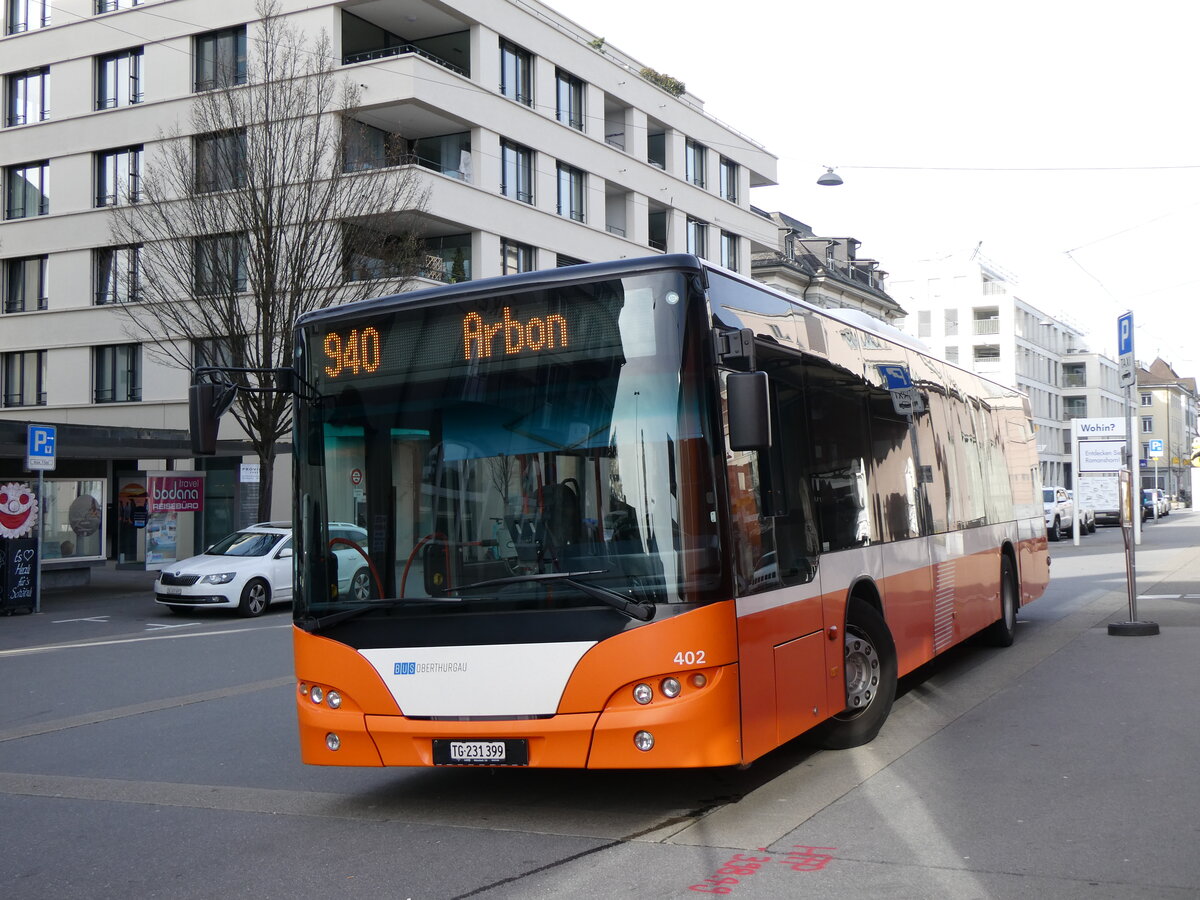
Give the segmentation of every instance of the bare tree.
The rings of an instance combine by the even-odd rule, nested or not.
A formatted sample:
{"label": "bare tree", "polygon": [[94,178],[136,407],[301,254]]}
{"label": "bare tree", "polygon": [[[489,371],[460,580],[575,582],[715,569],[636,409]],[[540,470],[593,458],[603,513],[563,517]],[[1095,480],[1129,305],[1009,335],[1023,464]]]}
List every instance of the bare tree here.
{"label": "bare tree", "polygon": [[[258,20],[244,45],[212,55],[211,65],[197,71],[198,84],[188,124],[164,133],[124,201],[113,206],[112,235],[114,245],[139,247],[138,303],[123,305],[129,335],[145,342],[150,352],[190,370],[196,363],[260,369],[293,365],[292,327],[301,313],[351,300],[400,291],[426,259],[415,217],[425,209],[427,195],[397,136],[372,146],[359,114],[359,86],[337,76],[327,34],[311,39],[280,17],[275,0],[257,0]],[[238,375],[240,390],[232,412],[261,461],[259,518],[269,518],[276,444],[291,429],[290,396],[260,390],[273,386],[269,374]]]}

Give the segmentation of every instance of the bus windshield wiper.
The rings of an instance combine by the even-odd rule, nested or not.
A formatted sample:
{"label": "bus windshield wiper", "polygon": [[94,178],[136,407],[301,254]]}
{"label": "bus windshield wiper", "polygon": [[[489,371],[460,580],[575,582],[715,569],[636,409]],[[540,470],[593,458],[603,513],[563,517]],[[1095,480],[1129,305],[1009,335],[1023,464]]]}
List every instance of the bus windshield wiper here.
{"label": "bus windshield wiper", "polygon": [[614,608],[640,621],[649,621],[656,611],[653,603],[632,600],[619,592],[605,587],[578,580],[585,576],[605,574],[605,569],[591,571],[539,573],[532,573],[486,580],[457,587],[452,590],[459,591],[543,581],[557,581],[570,585],[588,596]]}
{"label": "bus windshield wiper", "polygon": [[299,621],[300,626],[311,633],[315,633],[329,626],[351,619],[369,611],[381,609],[389,609],[410,604],[425,603],[462,603],[464,598],[448,596],[435,598],[425,597],[398,598],[364,601],[359,605],[319,617],[311,616]]}

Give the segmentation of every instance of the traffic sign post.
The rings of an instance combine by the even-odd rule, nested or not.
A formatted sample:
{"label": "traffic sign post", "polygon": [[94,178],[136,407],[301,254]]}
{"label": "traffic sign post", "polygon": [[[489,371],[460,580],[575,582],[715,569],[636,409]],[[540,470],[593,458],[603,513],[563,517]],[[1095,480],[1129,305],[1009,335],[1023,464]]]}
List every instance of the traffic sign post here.
{"label": "traffic sign post", "polygon": [[1122,526],[1126,552],[1129,620],[1125,622],[1108,623],[1108,634],[1115,636],[1142,636],[1159,634],[1158,623],[1138,620],[1136,599],[1137,589],[1136,579],[1135,546],[1140,540],[1140,521],[1141,505],[1140,472],[1137,454],[1133,453],[1134,430],[1132,390],[1135,380],[1133,312],[1128,312],[1118,318],[1118,351],[1120,362],[1120,382],[1125,388],[1126,407],[1129,418],[1128,481],[1121,486],[1129,499],[1121,504],[1123,511],[1127,509],[1132,530]]}
{"label": "traffic sign post", "polygon": [[35,593],[34,612],[40,614],[40,600],[42,579],[43,532],[46,513],[44,482],[44,473],[56,469],[56,426],[28,424],[27,429],[27,444],[26,469],[38,473],[37,495],[38,513],[36,554],[38,570]]}

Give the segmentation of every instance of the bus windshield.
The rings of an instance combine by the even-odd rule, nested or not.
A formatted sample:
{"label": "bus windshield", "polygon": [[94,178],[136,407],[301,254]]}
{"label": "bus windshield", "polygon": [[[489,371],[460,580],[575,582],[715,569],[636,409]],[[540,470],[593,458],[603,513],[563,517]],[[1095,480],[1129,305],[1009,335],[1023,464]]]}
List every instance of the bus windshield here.
{"label": "bus windshield", "polygon": [[[363,313],[331,316],[303,328],[298,349],[317,398],[300,406],[296,426],[300,559],[294,608],[297,624],[315,632],[347,621],[434,620],[493,613],[583,611],[620,629],[668,613],[673,605],[715,600],[721,576],[715,488],[701,365],[706,326],[701,306],[688,303],[684,274],[664,271],[625,278],[423,304],[420,300],[363,305]],[[354,522],[368,532],[365,546],[338,533],[337,522]]]}

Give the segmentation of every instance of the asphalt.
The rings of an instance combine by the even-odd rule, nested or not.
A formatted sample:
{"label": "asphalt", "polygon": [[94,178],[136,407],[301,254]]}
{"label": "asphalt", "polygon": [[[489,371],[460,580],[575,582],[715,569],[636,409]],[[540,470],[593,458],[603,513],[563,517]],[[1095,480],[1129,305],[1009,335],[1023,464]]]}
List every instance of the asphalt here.
{"label": "asphalt", "polygon": [[[1158,635],[1115,637],[1107,626],[1131,619],[1122,576],[1106,572],[1101,589],[1090,574],[1078,579],[1079,591],[1054,619],[1034,619],[1036,604],[1004,659],[1011,670],[997,683],[997,668],[978,667],[957,673],[954,693],[918,686],[902,698],[879,739],[848,758],[825,754],[668,837],[646,835],[643,852],[663,852],[663,844],[720,847],[837,847],[838,864],[819,895],[831,897],[834,886],[860,896],[1200,897],[1200,540],[1191,546],[1139,550],[1138,619],[1158,623]],[[109,567],[95,568],[90,587],[44,591],[42,612],[94,614],[98,608],[145,610],[155,574]],[[776,895],[781,885],[761,877],[738,887],[748,897]],[[547,896],[558,894],[575,874],[583,888],[595,874],[582,871],[547,878]],[[861,823],[880,807],[889,810],[885,826],[864,835]]]}

